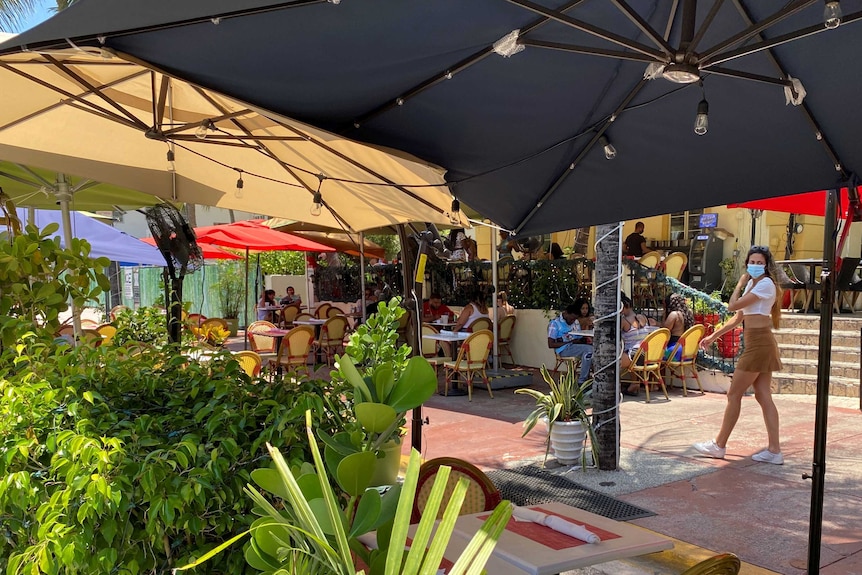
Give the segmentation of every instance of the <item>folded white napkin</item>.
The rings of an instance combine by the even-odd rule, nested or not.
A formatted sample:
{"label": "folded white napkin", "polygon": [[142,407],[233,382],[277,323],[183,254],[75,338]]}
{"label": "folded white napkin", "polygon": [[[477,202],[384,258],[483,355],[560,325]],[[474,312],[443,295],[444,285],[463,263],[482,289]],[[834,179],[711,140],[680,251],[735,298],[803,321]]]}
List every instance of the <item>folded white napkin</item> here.
{"label": "folded white napkin", "polygon": [[560,517],[554,515],[550,515],[528,508],[515,506],[513,510],[513,516],[516,521],[530,521],[544,525],[549,528],[588,543],[597,543],[601,542],[600,536],[588,530],[585,526],[572,523]]}

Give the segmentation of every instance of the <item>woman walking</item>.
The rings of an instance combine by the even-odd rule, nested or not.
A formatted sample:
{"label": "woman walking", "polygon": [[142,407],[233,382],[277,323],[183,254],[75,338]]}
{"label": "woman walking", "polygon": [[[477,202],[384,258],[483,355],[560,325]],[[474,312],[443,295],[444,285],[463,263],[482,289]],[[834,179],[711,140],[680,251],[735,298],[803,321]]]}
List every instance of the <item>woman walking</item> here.
{"label": "woman walking", "polygon": [[756,399],[762,410],[768,438],[767,448],[753,455],[752,460],[779,465],[785,462],[780,448],[779,431],[779,415],[771,394],[771,372],[782,369],[777,344],[771,329],[780,327],[780,291],[774,279],[778,276],[773,257],[768,248],[763,246],[752,246],[746,257],[747,272],[742,275],[728,303],[728,310],[737,312],[735,316],[721,328],[702,340],[701,346],[706,349],[720,337],[744,321],[744,352],[737,362],[731,385],[727,395],[727,404],[719,433],[714,440],[694,444],[694,448],[701,453],[710,457],[721,459],[725,456],[726,444],[739,417],[742,397],[749,386],[753,386]]}

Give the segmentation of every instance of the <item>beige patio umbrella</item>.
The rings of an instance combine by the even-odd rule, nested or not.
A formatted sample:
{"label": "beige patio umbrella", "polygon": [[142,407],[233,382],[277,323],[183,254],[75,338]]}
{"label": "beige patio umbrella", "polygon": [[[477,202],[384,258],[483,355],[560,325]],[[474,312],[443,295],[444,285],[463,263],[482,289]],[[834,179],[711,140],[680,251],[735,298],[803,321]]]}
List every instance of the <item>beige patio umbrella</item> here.
{"label": "beige patio umbrella", "polygon": [[397,152],[361,144],[282,116],[275,115],[104,51],[90,48],[48,52],[24,52],[0,56],[0,160],[72,174],[150,194],[166,199],[283,217],[335,229],[355,232],[406,222],[456,223],[469,225],[461,212],[451,213],[452,199],[439,168]]}

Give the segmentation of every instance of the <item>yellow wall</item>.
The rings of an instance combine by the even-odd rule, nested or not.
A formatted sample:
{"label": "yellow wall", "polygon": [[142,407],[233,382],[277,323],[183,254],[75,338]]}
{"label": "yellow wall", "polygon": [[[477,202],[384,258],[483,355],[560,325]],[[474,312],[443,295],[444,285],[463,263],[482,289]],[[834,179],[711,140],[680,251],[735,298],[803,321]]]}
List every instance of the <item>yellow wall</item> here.
{"label": "yellow wall", "polygon": [[[738,266],[744,265],[743,259],[751,245],[752,218],[749,209],[715,206],[703,211],[718,214],[718,226],[731,234],[724,242],[724,258],[736,257]],[[764,212],[755,222],[754,245],[767,245],[779,261],[785,259],[785,252],[789,214],[776,212]],[[824,218],[820,216],[798,215],[795,221],[803,225],[803,232],[795,234],[793,259],[816,258],[822,257]],[[645,228],[644,235],[648,241],[669,239],[670,215],[661,215],[625,221],[623,227],[622,238],[633,232],[636,222],[643,221]],[[497,230],[484,226],[477,226],[472,229],[478,242],[479,258],[491,260],[491,250],[496,246],[498,238]],[[862,256],[862,223],[854,223],[851,228],[842,256]],[[552,240],[565,249],[574,246],[575,229],[552,233]],[[587,257],[594,258],[595,227],[591,227]]]}

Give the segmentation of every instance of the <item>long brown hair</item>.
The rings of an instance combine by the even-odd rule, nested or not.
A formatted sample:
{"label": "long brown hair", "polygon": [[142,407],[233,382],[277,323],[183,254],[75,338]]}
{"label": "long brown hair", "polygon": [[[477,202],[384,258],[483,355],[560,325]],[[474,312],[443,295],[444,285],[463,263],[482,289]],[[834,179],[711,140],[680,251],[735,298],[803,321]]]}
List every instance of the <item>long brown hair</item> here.
{"label": "long brown hair", "polygon": [[766,260],[765,271],[765,275],[768,276],[775,286],[776,292],[776,297],[773,303],[770,313],[774,329],[780,329],[781,311],[781,306],[783,294],[783,290],[779,285],[777,279],[781,276],[771,252],[767,246],[752,246],[748,252],[745,259],[746,266],[748,264],[749,258],[752,254],[762,254]]}

